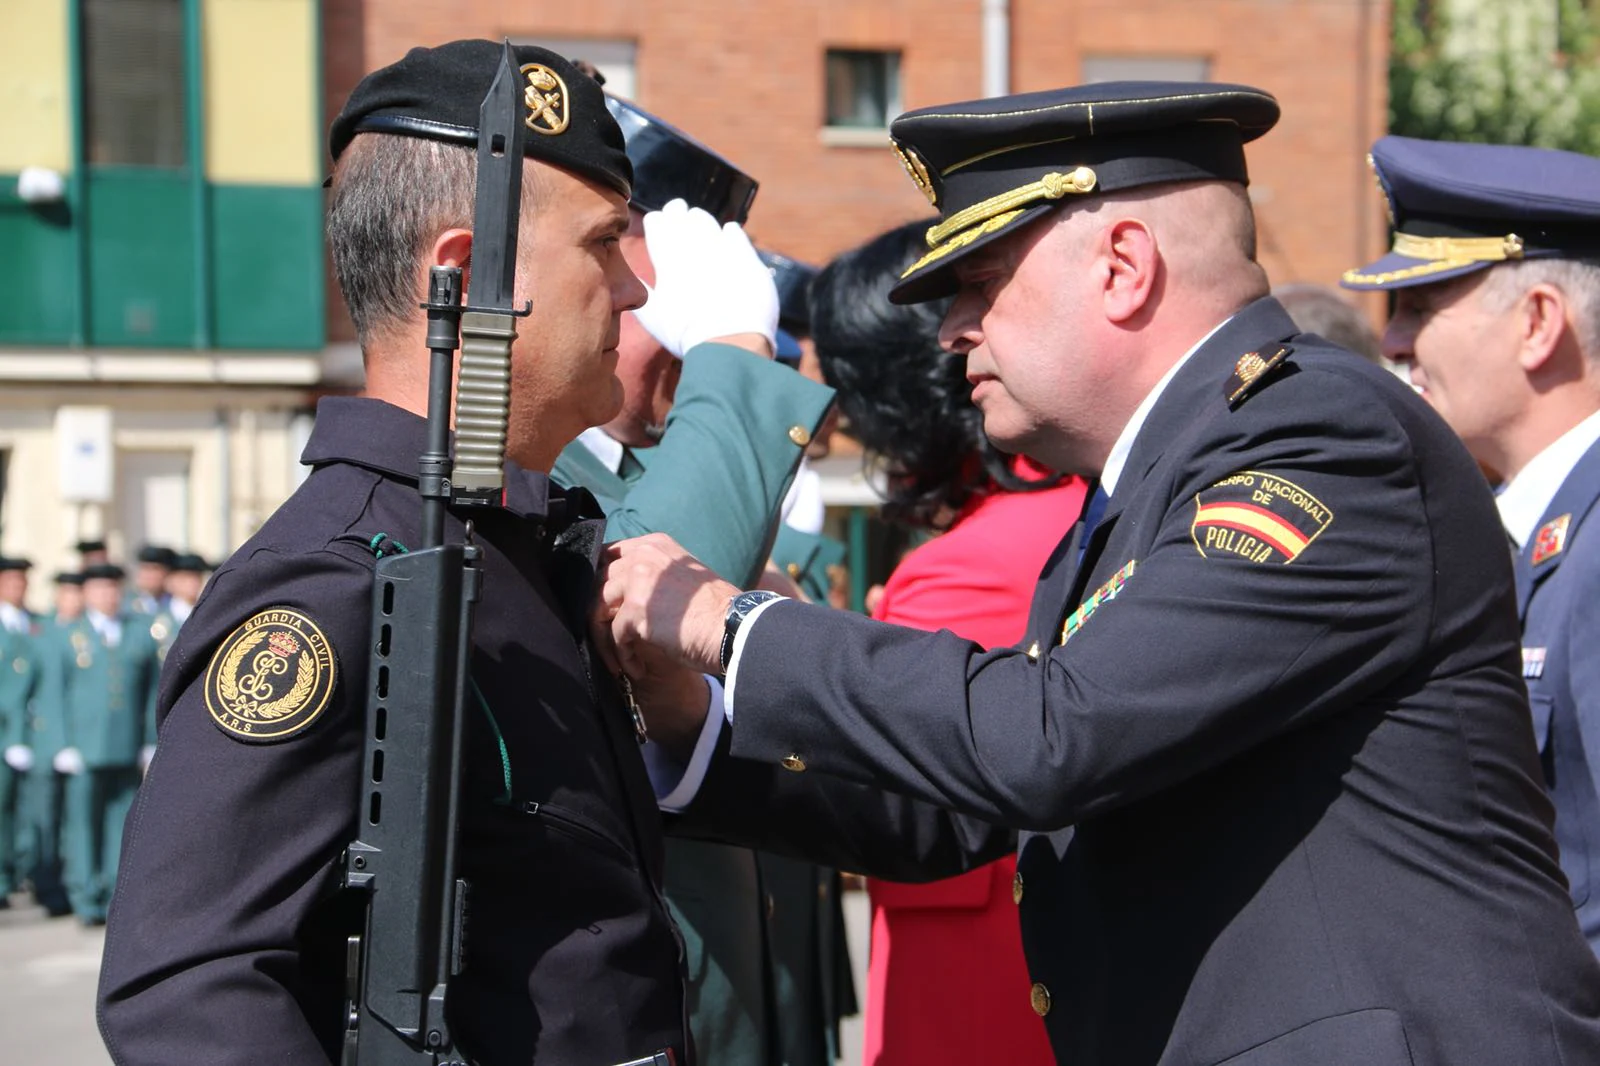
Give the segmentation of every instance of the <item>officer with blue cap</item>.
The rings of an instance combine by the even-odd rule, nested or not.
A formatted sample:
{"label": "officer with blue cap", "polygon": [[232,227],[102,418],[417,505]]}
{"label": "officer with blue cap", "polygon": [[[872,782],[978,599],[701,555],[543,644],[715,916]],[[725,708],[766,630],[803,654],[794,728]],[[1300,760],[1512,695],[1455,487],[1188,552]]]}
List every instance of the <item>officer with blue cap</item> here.
{"label": "officer with blue cap", "polygon": [[[620,241],[621,254],[651,290],[646,305],[623,315],[617,371],[623,390],[623,409],[609,423],[587,430],[563,451],[551,473],[556,482],[593,491],[606,510],[608,540],[660,530],[684,542],[716,572],[745,583],[764,567],[782,501],[804,452],[831,407],[833,391],[774,362],[780,307],[775,281],[742,229],[759,186],[749,174],[688,134],[630,101],[607,95],[606,107],[621,129],[633,172],[629,228]],[[797,1046],[817,1046],[826,1022],[802,1000],[775,946],[801,940],[809,957],[812,939],[778,934],[811,917],[776,906],[754,851],[708,842],[668,839],[663,890],[686,942],[691,1029],[700,1061],[798,1066],[823,1065],[822,1053],[784,1055],[792,1027]],[[644,707],[654,699],[688,699],[702,706],[720,697],[716,681],[697,678],[688,694],[634,688]]]}
{"label": "officer with blue cap", "polygon": [[1441,421],[1392,374],[1293,325],[1256,260],[1245,151],[1278,120],[1278,103],[1261,89],[1216,83],[1118,82],[957,103],[911,111],[890,126],[903,165],[941,214],[890,298],[910,302],[953,294],[939,340],[963,356],[989,439],[1051,468],[1098,478],[1096,500],[1045,563],[1019,644],[992,648],[718,582],[664,537],[614,545],[600,609],[625,663],[643,643],[726,677],[724,716],[695,723],[719,739],[708,773],[679,814],[693,831],[759,841],[896,881],[961,873],[1017,846],[1016,901],[1030,981],[1026,994],[1059,1060],[1082,1066],[1175,1064],[1545,1066],[1600,1060],[1600,965],[1580,935],[1560,872],[1516,655],[1512,561],[1478,466]]}
{"label": "officer with blue cap", "polygon": [[1600,640],[1600,516],[1588,522],[1600,498],[1600,159],[1559,150],[1385,137],[1374,145],[1370,158],[1395,226],[1393,249],[1381,260],[1343,275],[1346,287],[1391,291],[1395,306],[1383,340],[1385,355],[1409,366],[1412,381],[1483,465],[1503,479],[1496,501],[1507,534],[1515,545],[1516,602],[1523,630],[1522,671],[1529,693],[1543,774],[1555,806],[1555,832],[1577,919],[1592,948],[1600,953],[1600,673],[1592,650]]}

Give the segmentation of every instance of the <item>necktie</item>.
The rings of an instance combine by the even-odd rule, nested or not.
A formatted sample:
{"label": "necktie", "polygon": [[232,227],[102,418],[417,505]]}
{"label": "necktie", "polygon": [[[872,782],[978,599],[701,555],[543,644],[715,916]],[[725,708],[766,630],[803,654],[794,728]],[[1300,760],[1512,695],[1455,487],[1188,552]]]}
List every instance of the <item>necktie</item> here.
{"label": "necktie", "polygon": [[1109,501],[1109,497],[1097,482],[1096,488],[1088,504],[1085,508],[1081,519],[1082,529],[1079,540],[1076,568],[1081,569],[1091,535],[1103,516]]}

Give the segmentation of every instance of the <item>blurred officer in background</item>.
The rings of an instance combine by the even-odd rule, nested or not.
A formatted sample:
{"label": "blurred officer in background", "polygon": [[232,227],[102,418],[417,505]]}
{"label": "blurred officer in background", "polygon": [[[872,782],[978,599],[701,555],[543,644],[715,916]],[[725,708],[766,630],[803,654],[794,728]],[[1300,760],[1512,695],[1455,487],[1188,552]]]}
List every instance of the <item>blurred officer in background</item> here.
{"label": "blurred officer in background", "polygon": [[165,584],[177,554],[172,548],[158,545],[146,545],[138,551],[132,591],[128,605],[134,612],[153,616],[158,615],[166,608],[167,596]]}

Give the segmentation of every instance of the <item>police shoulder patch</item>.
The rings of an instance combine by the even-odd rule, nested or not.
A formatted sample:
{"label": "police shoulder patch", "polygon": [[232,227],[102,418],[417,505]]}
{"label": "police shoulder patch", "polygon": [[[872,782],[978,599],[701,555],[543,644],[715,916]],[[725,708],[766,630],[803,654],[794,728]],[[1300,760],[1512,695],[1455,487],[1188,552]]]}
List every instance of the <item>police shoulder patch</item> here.
{"label": "police shoulder patch", "polygon": [[1225,394],[1230,407],[1237,407],[1246,398],[1283,363],[1292,352],[1292,347],[1279,345],[1271,353],[1249,352],[1237,359],[1234,371],[1225,386]]}
{"label": "police shoulder patch", "polygon": [[1313,495],[1286,479],[1262,471],[1244,470],[1223,479],[1195,496],[1196,510],[1190,533],[1201,557],[1237,556],[1255,563],[1290,563],[1296,560],[1335,518],[1333,512]]}
{"label": "police shoulder patch", "polygon": [[211,717],[222,731],[240,741],[264,743],[288,739],[305,731],[322,715],[332,697],[337,671],[332,647],[321,629],[305,614],[283,606],[258,611],[223,641],[211,659],[204,678],[205,701]]}

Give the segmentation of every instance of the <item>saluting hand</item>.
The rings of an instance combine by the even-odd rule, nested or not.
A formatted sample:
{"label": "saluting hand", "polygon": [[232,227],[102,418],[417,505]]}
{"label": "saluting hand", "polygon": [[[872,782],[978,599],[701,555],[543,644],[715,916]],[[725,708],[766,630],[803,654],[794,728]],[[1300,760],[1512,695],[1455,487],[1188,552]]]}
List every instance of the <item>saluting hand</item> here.
{"label": "saluting hand", "polygon": [[739,589],[704,566],[667,535],[658,533],[615,543],[606,549],[604,580],[595,621],[608,629],[622,668],[631,675],[646,668],[637,646],[642,643],[652,644],[685,665],[705,673],[719,674],[721,641],[728,604]]}

